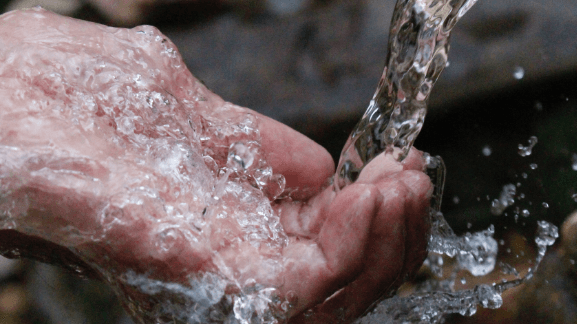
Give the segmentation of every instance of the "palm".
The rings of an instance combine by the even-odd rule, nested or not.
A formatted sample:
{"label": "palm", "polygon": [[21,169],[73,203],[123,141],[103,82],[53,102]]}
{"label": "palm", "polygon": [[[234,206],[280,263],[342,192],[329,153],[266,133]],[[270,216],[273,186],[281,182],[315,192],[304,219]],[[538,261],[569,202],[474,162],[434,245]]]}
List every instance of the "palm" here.
{"label": "palm", "polygon": [[[64,18],[43,11],[22,12],[0,17],[0,44],[0,57],[13,57],[0,68],[0,182],[1,198],[0,243],[6,252],[18,247],[23,254],[60,263],[58,256],[43,256],[43,247],[67,256],[66,263],[94,269],[133,298],[146,298],[128,288],[122,274],[131,271],[158,280],[186,285],[196,273],[215,273],[236,283],[240,290],[252,279],[262,287],[275,287],[281,297],[289,296],[293,303],[289,313],[298,322],[348,321],[360,314],[385,292],[395,288],[418,268],[424,256],[431,183],[424,173],[421,154],[413,150],[404,163],[397,163],[389,156],[380,156],[365,169],[357,182],[336,193],[326,182],[334,171],[334,164],[326,150],[295,131],[255,112],[223,102],[189,74],[179,57],[154,57],[171,42],[160,42],[151,28],[111,31],[97,25]],[[247,239],[246,230],[233,212],[248,210],[254,206],[232,194],[215,194],[224,178],[218,171],[226,165],[226,151],[233,142],[260,139],[260,151],[276,174],[283,174],[290,197],[273,201],[272,207],[286,233],[288,243],[269,242],[270,238]],[[235,122],[248,118],[249,133],[222,131],[221,121]],[[242,178],[235,182],[248,191],[257,191]],[[317,304],[314,317],[298,315]],[[55,244],[29,245],[40,238]],[[50,19],[37,19],[35,13]]]}

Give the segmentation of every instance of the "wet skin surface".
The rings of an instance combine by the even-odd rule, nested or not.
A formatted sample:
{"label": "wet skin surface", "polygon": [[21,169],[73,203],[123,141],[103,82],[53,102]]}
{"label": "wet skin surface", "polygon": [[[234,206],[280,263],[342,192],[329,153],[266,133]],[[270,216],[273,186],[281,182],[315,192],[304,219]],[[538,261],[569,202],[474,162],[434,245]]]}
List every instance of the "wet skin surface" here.
{"label": "wet skin surface", "polygon": [[[232,268],[236,282],[254,279],[261,285],[277,288],[282,296],[297,296],[290,312],[294,322],[329,323],[352,321],[385,293],[394,289],[417,271],[426,255],[429,200],[432,190],[421,153],[413,149],[402,164],[387,156],[379,156],[364,169],[357,182],[336,193],[328,181],[334,172],[334,162],[322,147],[290,128],[256,112],[225,102],[202,85],[186,68],[173,44],[152,27],[143,26],[132,29],[117,29],[62,17],[39,9],[9,13],[0,17],[0,198],[0,252],[9,257],[27,256],[81,270],[91,277],[104,277],[146,308],[148,296],[134,292],[115,280],[129,269],[158,280],[185,284],[192,274],[206,272],[223,274]],[[269,205],[287,234],[284,244],[265,237],[260,245],[248,240],[236,216],[216,217],[227,212],[253,208],[247,201],[228,193],[217,197],[218,169],[226,166],[226,151],[231,144],[242,140],[259,141],[261,155],[275,173],[285,176],[287,198],[273,200]],[[242,178],[239,186],[264,202],[268,197]],[[160,239],[168,229],[172,235],[168,249]],[[315,306],[314,315],[305,317],[302,312]],[[238,130],[237,124],[244,125],[249,131]]]}

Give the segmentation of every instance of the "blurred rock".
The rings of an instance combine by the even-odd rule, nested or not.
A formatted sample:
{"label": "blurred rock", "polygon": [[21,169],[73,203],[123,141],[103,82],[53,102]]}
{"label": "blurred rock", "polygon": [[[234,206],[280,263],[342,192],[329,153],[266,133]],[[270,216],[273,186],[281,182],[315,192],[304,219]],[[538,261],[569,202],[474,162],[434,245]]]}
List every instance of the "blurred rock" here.
{"label": "blurred rock", "polygon": [[81,0],[13,0],[6,6],[6,11],[10,11],[14,10],[40,6],[48,10],[64,15],[72,15],[76,11],[80,9],[81,5]]}
{"label": "blurred rock", "polygon": [[[375,89],[383,69],[389,24],[395,0],[362,0],[353,2],[341,0],[214,0],[88,0],[103,16],[104,23],[128,26],[144,23],[160,24],[161,30],[176,43],[190,69],[213,90],[232,102],[253,108],[314,136],[320,125],[329,125],[348,120],[356,120],[364,111]],[[450,106],[470,98],[486,95],[576,71],[577,63],[577,41],[573,31],[577,29],[577,2],[570,0],[537,0],[529,2],[487,0],[478,2],[459,23],[453,33],[452,52],[449,57],[450,64],[441,77],[431,97],[432,115],[441,107]],[[19,0],[12,3],[30,3],[34,0]],[[77,3],[77,0],[58,0],[63,3]],[[522,74],[513,75],[522,68]],[[79,11],[76,16],[85,16]]]}
{"label": "blurred rock", "polygon": [[15,272],[21,264],[21,260],[14,260],[6,258],[2,256],[0,256],[0,281],[4,280]]}
{"label": "blurred rock", "polygon": [[565,253],[576,260],[573,262],[577,261],[577,211],[573,213],[566,219],[561,228],[562,242]]}
{"label": "blurred rock", "polygon": [[[234,14],[224,14],[200,26],[172,28],[168,25],[163,30],[178,46],[191,70],[216,92],[231,101],[254,108],[281,121],[295,124],[306,133],[307,127],[316,127],[348,118],[356,118],[364,111],[374,91],[383,69],[389,24],[395,1],[364,0],[356,2],[330,1],[288,17],[271,15],[251,23]],[[446,106],[473,96],[478,96],[564,73],[573,73],[577,64],[577,41],[573,32],[577,27],[577,2],[562,0],[552,4],[545,0],[527,2],[486,0],[476,4],[454,30],[452,52],[449,57],[450,65],[443,74],[431,99],[431,107]],[[514,71],[519,66],[525,71],[522,79],[514,78]]]}

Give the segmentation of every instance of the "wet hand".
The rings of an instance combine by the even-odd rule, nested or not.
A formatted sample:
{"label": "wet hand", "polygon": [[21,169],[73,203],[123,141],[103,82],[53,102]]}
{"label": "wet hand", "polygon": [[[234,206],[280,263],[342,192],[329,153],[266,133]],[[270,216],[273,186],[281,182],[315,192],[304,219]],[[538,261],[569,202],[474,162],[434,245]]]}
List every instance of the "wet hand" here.
{"label": "wet hand", "polygon": [[[124,303],[137,301],[142,312],[154,309],[154,300],[126,282],[125,272],[142,274],[159,281],[189,285],[191,278],[203,273],[215,273],[241,291],[249,282],[276,289],[278,296],[292,301],[287,314],[296,322],[348,322],[362,313],[385,292],[392,291],[418,269],[425,255],[429,200],[432,190],[420,151],[413,150],[402,164],[387,156],[379,156],[364,169],[357,182],[336,193],[328,180],[334,172],[334,162],[323,148],[292,129],[258,113],[227,103],[209,91],[189,73],[170,41],[153,28],[115,29],[62,17],[37,9],[0,16],[0,248],[6,256],[29,256],[104,278],[125,294]],[[237,142],[257,142],[258,156],[286,180],[284,195],[269,204],[267,198],[275,199],[250,177],[226,173],[230,147]],[[271,221],[242,218],[259,207]],[[276,232],[275,218],[285,231]],[[313,316],[302,313],[313,306]],[[240,292],[226,288],[231,296]]]}

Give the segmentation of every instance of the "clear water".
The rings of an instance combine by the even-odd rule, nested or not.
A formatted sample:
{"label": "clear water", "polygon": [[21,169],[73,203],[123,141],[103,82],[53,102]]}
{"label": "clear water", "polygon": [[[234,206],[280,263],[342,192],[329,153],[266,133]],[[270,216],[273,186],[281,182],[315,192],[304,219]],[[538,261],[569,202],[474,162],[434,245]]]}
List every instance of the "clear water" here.
{"label": "clear water", "polygon": [[[249,114],[225,121],[206,112],[210,95],[200,84],[189,84],[187,77],[177,78],[188,73],[174,48],[153,27],[138,27],[131,31],[121,30],[113,34],[127,42],[141,42],[137,46],[160,54],[163,60],[150,60],[143,54],[115,65],[90,55],[101,79],[88,79],[86,84],[62,98],[56,94],[57,109],[45,102],[34,102],[30,109],[48,111],[51,118],[76,125],[64,131],[67,139],[72,132],[110,131],[105,124],[94,124],[95,99],[101,100],[100,107],[113,107],[120,93],[134,109],[97,112],[115,122],[118,132],[110,136],[113,143],[119,147],[116,158],[106,160],[106,168],[123,178],[109,179],[80,172],[68,172],[71,166],[57,163],[70,160],[81,165],[90,165],[89,158],[64,155],[53,147],[29,149],[25,147],[0,146],[0,178],[7,191],[20,185],[12,173],[27,174],[23,169],[31,159],[54,158],[55,163],[35,171],[34,175],[63,186],[89,188],[91,194],[114,191],[101,215],[101,227],[89,232],[83,230],[83,224],[72,223],[70,229],[44,228],[44,232],[31,233],[73,248],[88,241],[105,242],[107,233],[116,226],[131,226],[134,220],[124,216],[122,210],[162,211],[164,216],[154,222],[149,253],[162,256],[170,254],[175,244],[184,238],[192,245],[197,243],[220,244],[213,234],[219,228],[210,224],[219,220],[232,220],[243,234],[234,243],[267,248],[270,252],[261,270],[272,277],[277,276],[282,261],[279,251],[288,244],[288,239],[270,202],[284,192],[285,179],[274,172],[262,157],[254,118]],[[437,78],[446,65],[450,31],[475,1],[433,0],[429,1],[399,0],[393,18],[387,66],[368,110],[346,144],[335,179],[337,190],[354,181],[363,166],[379,153],[399,146],[401,160],[411,147],[424,121],[427,98]],[[435,276],[405,296],[398,296],[382,301],[358,323],[436,323],[449,313],[474,315],[478,307],[496,308],[502,305],[501,292],[531,278],[546,250],[558,236],[557,227],[543,221],[539,222],[535,241],[537,253],[531,267],[525,270],[516,268],[497,257],[499,250],[505,248],[491,227],[483,231],[457,236],[443,217],[441,207],[446,170],[442,158],[426,155],[427,173],[435,185],[431,206],[432,227],[428,249],[430,254],[424,264]],[[98,259],[91,262],[115,288],[137,320],[149,323],[280,323],[295,302],[290,294],[280,295],[275,287],[260,284],[243,273],[234,271],[225,256],[215,252],[211,257],[218,271],[202,273],[187,277],[187,282],[174,283],[157,280],[151,274],[128,271],[120,274],[99,266]],[[25,205],[2,199],[1,227],[28,232]],[[23,73],[35,72],[46,78],[46,83],[60,87],[70,76],[55,73],[43,62],[35,67],[23,66],[18,70]],[[500,215],[515,202],[516,192],[508,184],[495,204],[495,214]],[[507,276],[507,280],[493,284],[490,279],[474,286],[474,278],[484,278],[497,269]],[[151,68],[145,73],[131,74],[122,69],[132,61]],[[519,148],[523,154],[530,155],[536,139]],[[168,80],[165,85],[171,92],[157,89],[161,76]],[[123,168],[125,164],[141,158],[134,168]],[[221,109],[236,109],[233,105],[221,102]],[[205,114],[187,115],[183,111],[200,111]],[[56,57],[60,61],[74,66],[75,62]],[[50,16],[39,8],[33,14]],[[159,191],[159,179],[164,179],[163,191]],[[129,183],[122,187],[114,187],[113,183]],[[107,86],[108,80],[113,80],[114,88]],[[26,93],[24,97],[33,98],[34,93]],[[147,155],[136,154],[145,148]],[[44,55],[52,54],[47,46]],[[227,204],[243,208],[226,208]],[[81,44],[87,52],[89,45]]]}
{"label": "clear water", "polygon": [[[401,149],[399,162],[405,158],[422,127],[427,109],[427,101],[432,88],[440,74],[448,64],[449,35],[456,22],[475,4],[475,0],[448,1],[440,0],[398,0],[393,15],[389,36],[388,52],[384,72],[369,107],[351,134],[342,152],[334,181],[336,191],[354,182],[365,165],[381,152],[390,153],[395,146]],[[502,304],[501,292],[530,279],[544,255],[547,247],[553,244],[558,235],[557,227],[547,222],[539,221],[535,239],[537,254],[534,261],[526,260],[527,265],[532,264],[523,276],[516,268],[505,262],[496,260],[500,244],[502,249],[506,241],[494,239],[495,229],[492,225],[487,230],[456,236],[440,211],[446,169],[441,158],[427,155],[427,172],[435,185],[431,206],[432,229],[428,249],[430,253],[424,265],[430,269],[434,276],[408,296],[402,297],[397,296],[383,301],[356,323],[440,323],[447,314],[455,313],[470,316],[475,314],[478,307],[499,308]],[[498,198],[491,201],[490,212],[496,216],[501,216],[506,209],[514,205],[518,187],[512,184],[506,184]],[[467,283],[466,277],[456,278],[465,271],[472,277],[483,277],[493,272],[497,266],[501,269],[501,273],[509,276],[496,283],[487,278],[483,283],[467,289],[456,289],[459,282],[463,288]],[[532,135],[527,146],[519,145],[519,155],[525,157],[531,155],[538,138]],[[519,80],[524,77],[524,69],[515,66],[513,77]],[[524,209],[514,215],[528,217],[531,211]],[[483,155],[490,156],[493,150],[487,146],[482,149]]]}
{"label": "clear water", "polygon": [[400,161],[405,158],[421,130],[427,110],[427,101],[434,85],[441,73],[447,65],[449,46],[450,32],[461,17],[475,4],[477,0],[398,0],[394,9],[389,35],[388,50],[383,73],[375,93],[366,112],[352,132],[342,152],[336,174],[335,187],[339,189],[350,183],[355,181],[363,167],[381,152],[387,151],[392,152],[393,147],[399,147],[402,153],[398,157]]}

